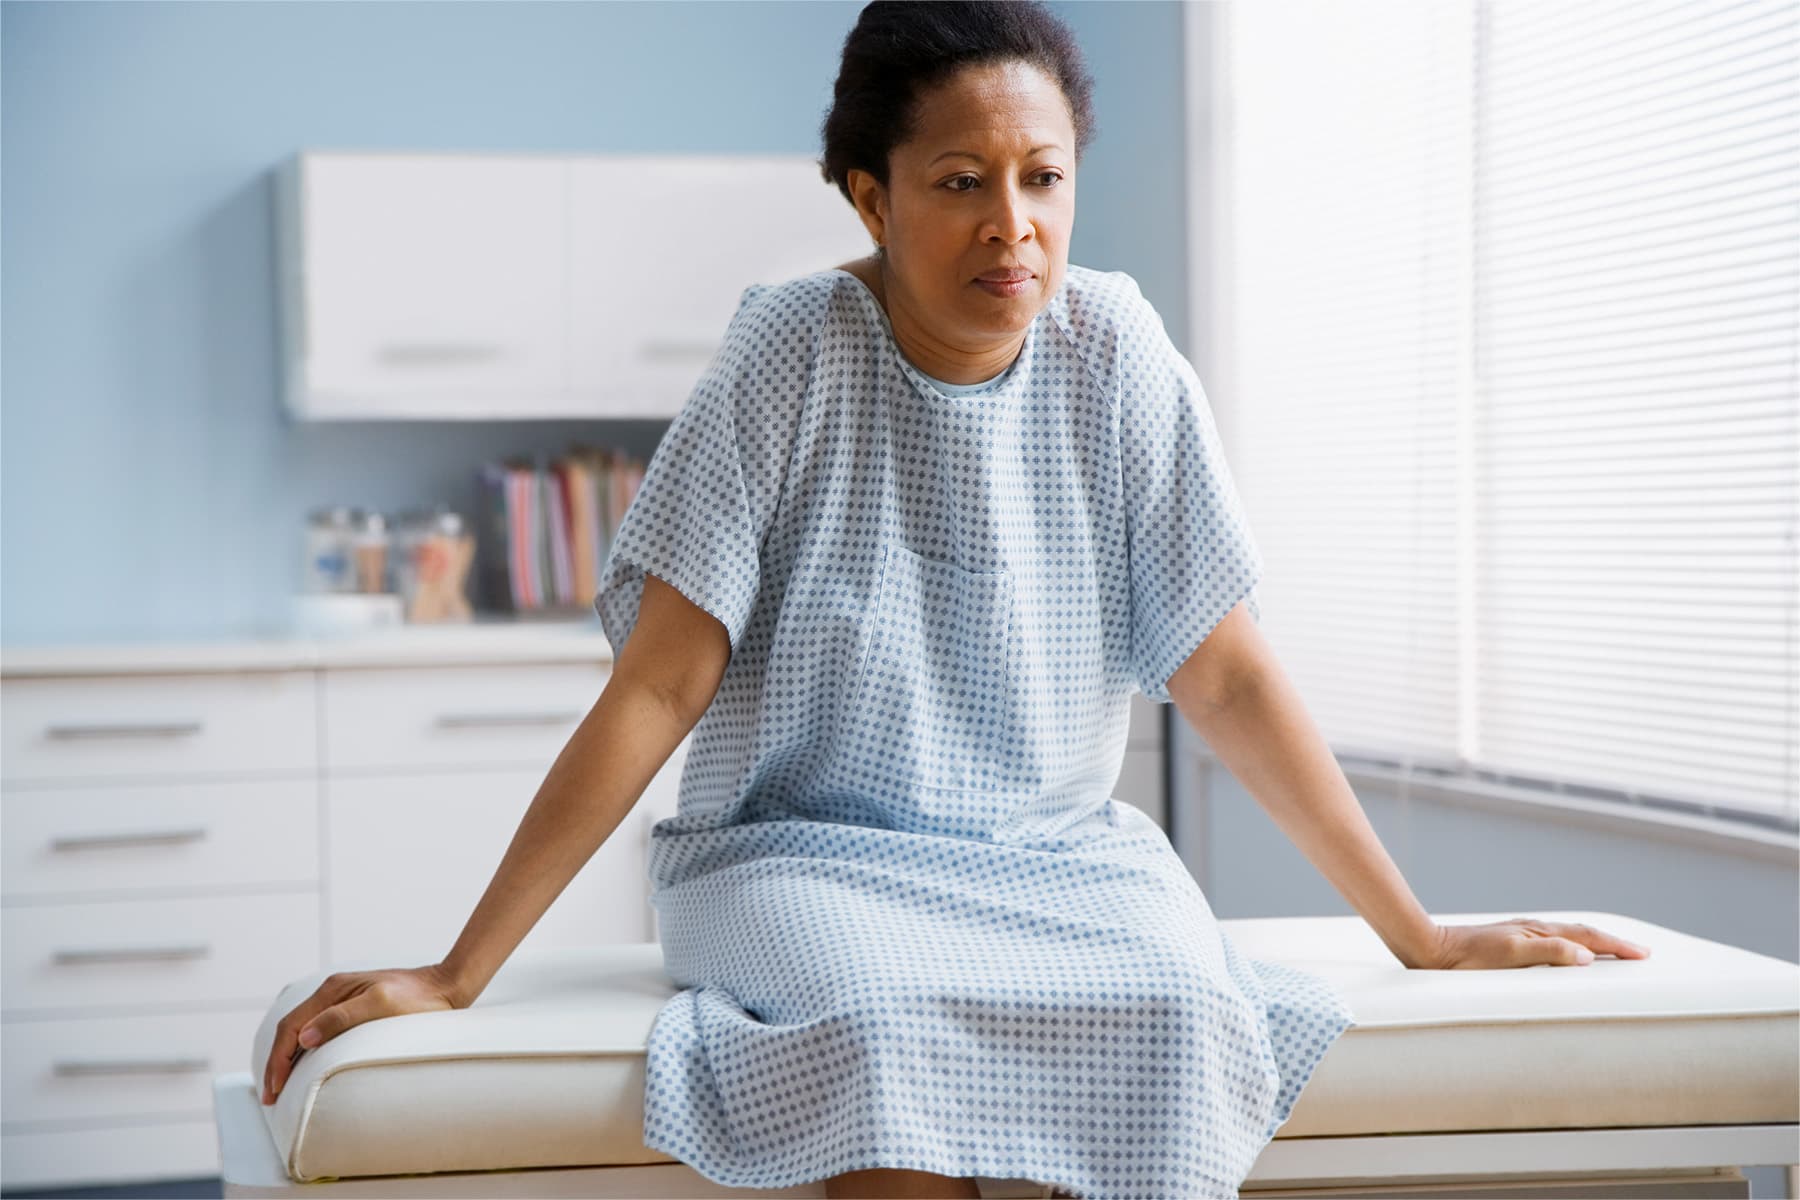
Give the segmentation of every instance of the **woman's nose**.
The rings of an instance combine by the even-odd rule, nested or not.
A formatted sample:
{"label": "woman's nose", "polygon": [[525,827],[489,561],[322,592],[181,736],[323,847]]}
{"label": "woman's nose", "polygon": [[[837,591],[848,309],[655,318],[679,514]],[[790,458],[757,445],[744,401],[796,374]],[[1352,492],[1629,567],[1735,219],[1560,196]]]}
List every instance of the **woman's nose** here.
{"label": "woman's nose", "polygon": [[997,236],[1007,243],[1017,242],[1029,235],[1032,229],[1032,222],[1025,195],[1017,185],[995,189],[995,208],[989,218],[989,236]]}

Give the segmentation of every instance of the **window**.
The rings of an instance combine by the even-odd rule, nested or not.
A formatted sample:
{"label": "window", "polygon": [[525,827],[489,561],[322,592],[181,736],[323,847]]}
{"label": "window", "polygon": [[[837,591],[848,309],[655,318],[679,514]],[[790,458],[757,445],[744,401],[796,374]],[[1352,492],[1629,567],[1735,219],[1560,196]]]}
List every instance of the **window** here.
{"label": "window", "polygon": [[1800,5],[1791,2],[1526,4],[1444,0],[1374,6],[1262,0],[1187,11],[1202,26],[1192,133],[1212,184],[1199,203],[1208,236],[1197,243],[1195,320],[1216,352],[1206,380],[1268,574],[1259,590],[1268,634],[1342,761],[1383,760],[1418,775],[1489,780],[1800,829]]}

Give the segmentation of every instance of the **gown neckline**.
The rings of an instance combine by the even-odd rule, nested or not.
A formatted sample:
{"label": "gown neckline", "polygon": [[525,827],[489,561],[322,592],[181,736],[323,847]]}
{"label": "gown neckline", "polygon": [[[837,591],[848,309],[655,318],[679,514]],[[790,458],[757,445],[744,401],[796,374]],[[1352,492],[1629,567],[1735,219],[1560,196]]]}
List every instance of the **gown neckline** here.
{"label": "gown neckline", "polygon": [[852,272],[836,266],[827,272],[844,276],[853,282],[857,291],[880,324],[888,356],[913,382],[915,387],[930,398],[941,402],[974,404],[1010,394],[1028,371],[1024,366],[1034,348],[1039,324],[1045,317],[1041,311],[1029,325],[1019,352],[1009,366],[985,386],[968,394],[943,391],[931,377],[913,364],[900,349],[885,309],[866,282]]}

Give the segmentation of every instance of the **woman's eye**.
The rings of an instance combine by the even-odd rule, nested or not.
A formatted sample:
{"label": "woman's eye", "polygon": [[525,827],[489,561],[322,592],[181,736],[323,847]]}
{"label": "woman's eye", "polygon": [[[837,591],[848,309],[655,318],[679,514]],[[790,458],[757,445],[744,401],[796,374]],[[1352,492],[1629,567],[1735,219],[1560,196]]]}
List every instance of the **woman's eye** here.
{"label": "woman's eye", "polygon": [[[964,181],[978,182],[974,176],[962,175],[945,182],[946,186],[952,191],[967,191],[973,189],[954,186]],[[1051,182],[1047,186],[1053,186],[1063,178],[1058,171],[1043,171],[1035,174],[1032,178],[1041,180],[1048,178]]]}

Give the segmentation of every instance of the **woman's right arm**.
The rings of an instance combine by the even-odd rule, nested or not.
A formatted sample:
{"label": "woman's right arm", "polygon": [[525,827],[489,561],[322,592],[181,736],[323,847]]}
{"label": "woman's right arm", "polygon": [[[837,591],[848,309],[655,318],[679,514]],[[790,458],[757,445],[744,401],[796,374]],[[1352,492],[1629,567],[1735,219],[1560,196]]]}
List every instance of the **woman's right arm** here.
{"label": "woman's right arm", "polygon": [[355,1025],[379,1017],[472,1004],[532,927],[633,808],[653,778],[709,707],[729,662],[730,647],[725,625],[658,577],[646,576],[638,617],[601,694],[550,768],[490,883],[448,956],[432,966],[333,975],[278,1023],[264,1075],[263,1103],[274,1102],[302,1049],[301,1030],[316,1030],[319,1044]]}

